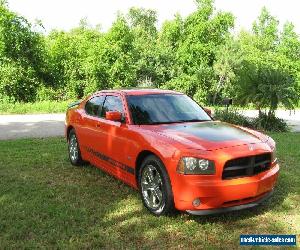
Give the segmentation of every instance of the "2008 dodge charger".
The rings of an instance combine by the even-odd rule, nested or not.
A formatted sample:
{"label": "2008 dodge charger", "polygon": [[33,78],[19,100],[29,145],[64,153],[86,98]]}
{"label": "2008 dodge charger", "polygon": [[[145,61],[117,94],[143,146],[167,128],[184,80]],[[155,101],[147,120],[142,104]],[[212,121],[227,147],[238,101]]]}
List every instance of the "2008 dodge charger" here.
{"label": "2008 dodge charger", "polygon": [[89,162],[128,184],[139,190],[143,203],[148,210],[157,215],[161,215],[169,213],[175,209],[186,211],[192,214],[210,214],[253,207],[268,198],[272,193],[278,176],[279,168],[275,154],[275,143],[272,138],[256,131],[222,122],[214,121],[209,114],[208,110],[201,107],[189,97],[177,92],[164,90],[134,89],[132,90],[110,90],[97,92],[82,101],[70,106],[66,116],[66,135],[68,143],[70,161],[74,165],[80,165],[85,162]]}

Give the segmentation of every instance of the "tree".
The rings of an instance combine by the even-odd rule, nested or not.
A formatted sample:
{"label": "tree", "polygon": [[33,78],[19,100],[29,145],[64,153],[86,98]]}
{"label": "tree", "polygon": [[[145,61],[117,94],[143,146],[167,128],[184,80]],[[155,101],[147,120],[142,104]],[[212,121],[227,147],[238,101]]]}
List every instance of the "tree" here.
{"label": "tree", "polygon": [[35,101],[36,90],[39,84],[36,74],[35,70],[29,66],[25,67],[20,63],[17,62],[10,59],[2,59],[0,62],[0,97],[1,99],[6,97],[9,101],[16,102],[26,102]]}
{"label": "tree", "polygon": [[157,86],[159,81],[157,73],[157,67],[159,54],[157,50],[157,35],[158,33],[155,25],[157,21],[157,15],[156,11],[148,9],[140,8],[131,8],[128,13],[127,18],[133,37],[133,54],[135,62],[136,74],[136,79],[139,85],[144,84],[144,82],[151,82],[153,86]]}
{"label": "tree", "polygon": [[105,34],[104,39],[104,44],[103,53],[99,59],[108,66],[109,87],[127,87],[134,86],[134,84],[137,84],[136,79],[136,73],[134,55],[134,43],[133,45],[134,38],[133,34],[126,20],[123,16],[119,15],[117,19],[113,24],[110,30]]}
{"label": "tree", "polygon": [[101,31],[98,26],[94,27],[89,24],[87,19],[82,19],[77,27],[67,31],[52,30],[47,36],[41,33],[42,23],[38,22],[39,27],[33,26],[24,18],[9,10],[5,1],[0,0],[0,98],[12,101],[29,101],[53,99],[71,99],[80,98],[97,90],[112,88],[143,86],[175,89],[186,93],[198,101],[206,103],[215,103],[219,98],[227,96],[235,97],[235,102],[246,103],[252,101],[259,109],[268,108],[273,112],[281,103],[290,108],[294,107],[299,98],[300,76],[300,40],[291,23],[286,23],[280,33],[278,27],[279,21],[264,8],[254,24],[251,32],[241,31],[236,37],[230,34],[234,25],[234,16],[229,12],[216,11],[213,0],[196,0],[197,10],[184,18],[178,14],[171,20],[164,22],[161,29],[157,30],[157,14],[155,10],[140,8],[131,8],[127,14],[119,14],[109,30],[105,32]]}
{"label": "tree", "polygon": [[184,22],[184,21],[182,17],[178,14],[176,14],[174,19],[172,20],[168,20],[164,22],[160,31],[158,39],[158,42],[164,46],[169,48],[175,51],[178,49],[180,41],[181,41],[183,34],[184,26],[183,28]]}
{"label": "tree", "polygon": [[240,83],[238,86],[239,100],[241,104],[254,103],[260,112],[264,108],[269,108],[269,116],[274,115],[274,111],[278,108],[279,103],[282,103],[286,108],[293,109],[299,100],[299,90],[295,84],[294,80],[290,73],[274,64],[279,63],[273,60],[266,62],[264,57],[264,61],[261,61],[259,65],[255,65],[245,61],[243,67],[240,73]]}
{"label": "tree", "polygon": [[[188,86],[182,89],[189,89],[189,94],[196,99],[200,101],[208,101],[207,97],[210,93],[216,81],[215,75],[213,72],[213,66],[216,59],[216,50],[221,44],[225,43],[230,31],[234,24],[234,19],[231,13],[223,12],[215,12],[212,0],[197,0],[198,7],[197,10],[186,18],[183,22],[182,28],[180,28],[180,36],[176,53],[177,63],[180,67],[178,75],[178,79],[192,79],[194,80],[185,82]],[[177,80],[171,80],[171,82],[177,82]],[[179,23],[177,27],[182,27]]]}
{"label": "tree", "polygon": [[88,25],[81,21],[81,25],[77,28],[73,29],[69,32],[57,31],[55,30],[50,33],[47,38],[48,66],[51,73],[51,77],[47,83],[48,87],[64,91],[58,91],[63,95],[62,98],[80,98],[84,95],[86,86],[92,84],[95,79],[94,65],[94,61],[91,61],[91,57],[94,57],[94,46],[98,43],[102,36],[98,30],[88,26]]}
{"label": "tree", "polygon": [[135,30],[135,32],[136,32],[143,36],[144,35],[149,35],[155,37],[157,34],[157,30],[155,26],[155,25],[157,21],[157,14],[155,10],[141,8],[131,7],[127,15],[127,19],[131,28]]}
{"label": "tree", "polygon": [[42,37],[39,33],[32,31],[30,23],[24,18],[12,12],[8,9],[6,4],[2,1],[0,4],[0,63],[1,67],[0,78],[0,95],[9,97],[9,99],[16,101],[34,101],[36,92],[36,88],[44,79],[46,73],[44,65],[45,55],[44,41]]}
{"label": "tree", "polygon": [[266,51],[274,49],[277,46],[279,37],[278,32],[278,28],[279,22],[275,17],[271,15],[265,7],[263,7],[259,16],[257,20],[253,23],[253,28],[252,26],[253,33],[257,38],[256,42],[257,42],[256,46],[262,51]]}
{"label": "tree", "polygon": [[[287,71],[291,72],[297,84],[298,88],[300,88],[300,38],[298,34],[294,31],[294,25],[291,23],[285,23],[283,30],[281,34],[281,38],[279,44],[277,48],[277,53],[284,57],[285,57],[288,62],[290,62],[285,65]],[[300,104],[300,101],[297,103]]]}
{"label": "tree", "polygon": [[241,65],[242,60],[242,56],[243,56],[241,51],[240,44],[231,37],[229,37],[224,44],[219,46],[216,55],[216,59],[213,66],[214,71],[218,78],[217,84],[213,88],[214,95],[213,98],[213,104],[215,104],[218,94],[225,95],[231,94],[229,93],[234,91],[233,90],[235,86],[233,84],[235,80],[237,71]]}
{"label": "tree", "polygon": [[290,30],[286,27],[281,37],[278,31],[278,21],[267,12],[264,7],[261,14],[258,19],[254,24],[252,33],[242,32],[239,37],[238,40],[243,51],[242,65],[238,72],[237,85],[237,99],[242,104],[252,102],[261,111],[262,107],[269,109],[268,115],[272,116],[280,103],[290,110],[296,106],[299,99],[299,87],[296,82],[295,65],[294,61],[285,53],[287,49],[286,45],[288,41],[294,41],[295,37]]}

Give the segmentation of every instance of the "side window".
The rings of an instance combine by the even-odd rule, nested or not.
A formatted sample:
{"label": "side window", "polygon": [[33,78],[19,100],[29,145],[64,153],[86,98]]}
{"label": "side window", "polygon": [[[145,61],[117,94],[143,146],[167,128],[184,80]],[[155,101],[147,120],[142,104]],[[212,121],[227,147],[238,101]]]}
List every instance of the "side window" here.
{"label": "side window", "polygon": [[106,96],[106,98],[103,107],[102,113],[102,117],[105,117],[105,113],[108,111],[118,111],[122,113],[123,115],[123,107],[121,98],[117,96]]}
{"label": "side window", "polygon": [[88,101],[87,102],[85,106],[85,110],[87,114],[94,116],[96,116],[100,117],[101,116],[103,101],[104,103],[105,96],[97,96],[92,98]]}

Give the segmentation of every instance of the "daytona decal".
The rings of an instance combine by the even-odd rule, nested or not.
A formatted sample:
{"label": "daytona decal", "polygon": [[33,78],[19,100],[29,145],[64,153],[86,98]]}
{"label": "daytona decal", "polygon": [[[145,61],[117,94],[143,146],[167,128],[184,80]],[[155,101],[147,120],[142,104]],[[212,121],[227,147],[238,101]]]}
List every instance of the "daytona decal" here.
{"label": "daytona decal", "polygon": [[91,148],[87,147],[85,147],[87,151],[88,152],[100,159],[109,163],[110,163],[110,165],[114,167],[119,168],[129,173],[134,175],[135,171],[134,168],[131,167],[115,160],[99,152],[95,151]]}

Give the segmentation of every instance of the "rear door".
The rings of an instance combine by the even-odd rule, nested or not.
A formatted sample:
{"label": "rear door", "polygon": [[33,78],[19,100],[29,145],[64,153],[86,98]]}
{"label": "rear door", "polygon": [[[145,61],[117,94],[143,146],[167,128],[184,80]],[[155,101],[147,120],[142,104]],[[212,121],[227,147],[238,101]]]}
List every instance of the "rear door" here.
{"label": "rear door", "polygon": [[99,120],[101,116],[103,104],[105,99],[105,95],[98,95],[92,97],[86,102],[83,115],[82,123],[80,128],[78,128],[78,133],[81,150],[85,157],[84,158],[94,163],[94,160],[90,152],[95,149],[95,146],[99,140],[104,138],[99,138],[98,131],[99,124]]}

